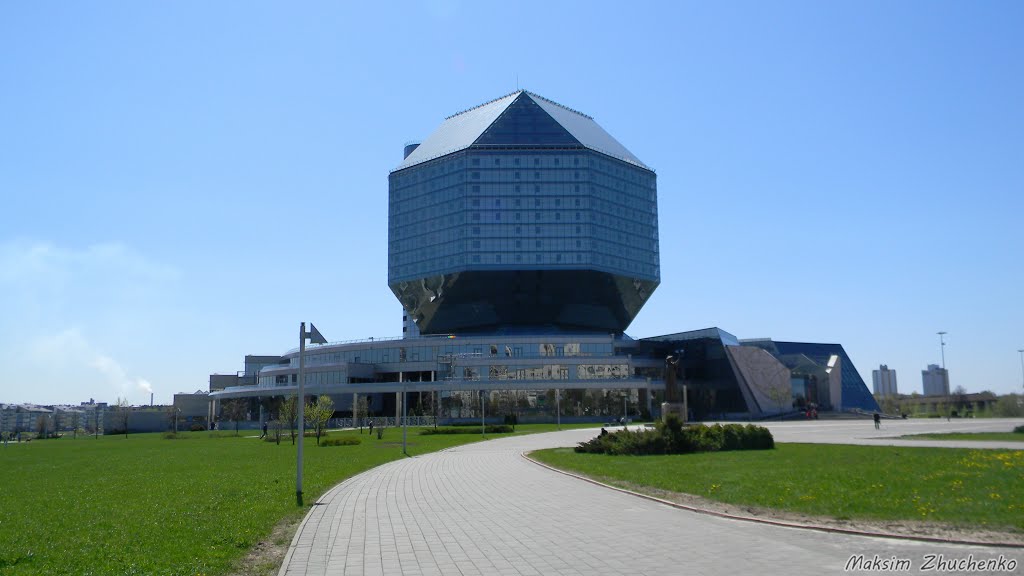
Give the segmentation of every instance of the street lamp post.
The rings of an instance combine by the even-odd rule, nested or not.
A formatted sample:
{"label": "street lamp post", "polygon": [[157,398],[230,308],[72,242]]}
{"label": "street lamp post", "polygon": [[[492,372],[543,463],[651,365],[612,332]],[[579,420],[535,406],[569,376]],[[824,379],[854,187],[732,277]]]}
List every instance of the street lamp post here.
{"label": "street lamp post", "polygon": [[944,335],[948,333],[945,331],[940,331],[936,333],[940,336],[940,346],[942,358],[942,368],[945,369],[944,350],[945,343],[944,342]]}
{"label": "street lamp post", "polygon": [[304,425],[304,359],[305,343],[308,338],[312,344],[326,344],[326,341],[312,323],[310,323],[310,332],[305,331],[305,322],[300,322],[300,336],[297,411],[298,433],[297,466],[296,495],[297,505],[303,505],[302,491],[303,463]]}
{"label": "street lamp post", "polygon": [[1019,352],[1021,357],[1022,379],[1022,387],[1024,387],[1024,349],[1019,349],[1018,352]]}

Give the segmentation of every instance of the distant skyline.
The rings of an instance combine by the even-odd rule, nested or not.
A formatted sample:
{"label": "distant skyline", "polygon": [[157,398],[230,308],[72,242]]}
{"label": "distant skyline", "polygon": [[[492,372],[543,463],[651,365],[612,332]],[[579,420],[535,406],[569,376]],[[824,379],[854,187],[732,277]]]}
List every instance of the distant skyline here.
{"label": "distant skyline", "polygon": [[841,343],[870,387],[872,370],[885,363],[898,373],[900,393],[921,392],[921,370],[943,361],[937,332],[944,331],[951,388],[1022,392],[1024,201],[1024,5],[1017,2],[751,2],[705,3],[520,2],[513,8],[488,3],[436,0],[393,4],[226,2],[43,4],[0,4],[0,242],[0,402],[54,404],[89,400],[169,403],[174,393],[208,389],[208,374],[241,371],[244,354],[279,354],[296,346],[298,322],[313,322],[331,341],[401,335],[401,307],[387,287],[387,174],[401,162],[404,143],[425,138],[446,116],[523,88],[589,115],[658,174],[661,284],[626,333],[636,338],[717,326],[742,338]]}

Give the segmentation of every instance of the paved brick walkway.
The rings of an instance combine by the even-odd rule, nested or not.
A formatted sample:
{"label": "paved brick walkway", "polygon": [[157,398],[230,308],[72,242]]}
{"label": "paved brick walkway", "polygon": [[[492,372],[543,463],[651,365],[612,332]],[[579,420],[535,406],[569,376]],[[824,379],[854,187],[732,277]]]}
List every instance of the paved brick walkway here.
{"label": "paved brick walkway", "polygon": [[[366,472],[333,488],[314,505],[299,529],[281,569],[280,575],[555,575],[606,575],[840,574],[851,555],[908,558],[917,573],[926,554],[944,554],[945,558],[998,558],[1000,554],[1017,561],[1016,574],[1024,573],[1022,550],[956,546],[834,534],[730,520],[683,511],[546,470],[521,458],[522,451],[573,444],[593,436],[595,430],[579,430],[494,440],[395,462]],[[873,432],[870,422],[858,423]]]}

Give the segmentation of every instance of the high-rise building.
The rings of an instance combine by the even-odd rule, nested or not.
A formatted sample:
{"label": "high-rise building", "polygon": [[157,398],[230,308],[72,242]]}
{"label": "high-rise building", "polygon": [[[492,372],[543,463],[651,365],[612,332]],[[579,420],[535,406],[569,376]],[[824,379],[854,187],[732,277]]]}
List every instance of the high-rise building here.
{"label": "high-rise building", "polygon": [[897,389],[897,378],[895,370],[890,370],[887,365],[882,364],[877,370],[872,370],[873,388],[875,396],[894,396],[898,394]]}
{"label": "high-rise building", "polygon": [[923,390],[923,396],[948,396],[950,391],[948,370],[935,364],[929,364],[927,370],[922,370]]}
{"label": "high-rise building", "polygon": [[597,124],[593,118],[529,92],[519,91],[449,117],[419,146],[406,146],[406,157],[389,177],[389,286],[424,334],[538,327],[619,333],[625,330],[660,282],[656,174]]}

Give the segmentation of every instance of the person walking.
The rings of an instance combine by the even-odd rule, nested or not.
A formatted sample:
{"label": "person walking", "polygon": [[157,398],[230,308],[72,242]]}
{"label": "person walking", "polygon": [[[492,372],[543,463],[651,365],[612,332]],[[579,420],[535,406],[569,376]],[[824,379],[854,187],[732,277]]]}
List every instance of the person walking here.
{"label": "person walking", "polygon": [[874,425],[876,430],[880,430],[880,414],[876,411],[873,416]]}
{"label": "person walking", "polygon": [[260,437],[258,438],[262,439],[267,436],[268,425],[265,421],[262,426],[262,433]]}

